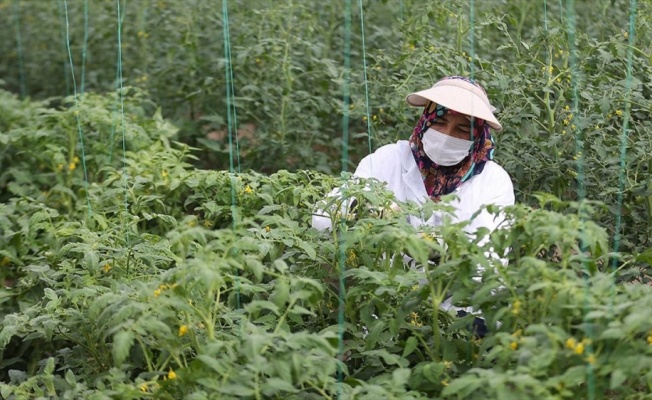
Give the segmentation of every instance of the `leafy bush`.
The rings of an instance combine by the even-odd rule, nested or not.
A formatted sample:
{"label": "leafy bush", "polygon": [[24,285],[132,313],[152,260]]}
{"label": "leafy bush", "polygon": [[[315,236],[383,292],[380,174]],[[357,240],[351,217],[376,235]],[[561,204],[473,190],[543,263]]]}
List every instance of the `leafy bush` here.
{"label": "leafy bush", "polygon": [[[608,232],[588,218],[602,210],[601,204],[564,202],[551,195],[539,195],[539,208],[518,205],[505,210],[512,223],[490,234],[482,231],[474,239],[464,233],[465,222],[420,230],[409,225],[405,216],[422,212],[402,203],[400,212],[379,218],[374,210],[390,205],[394,197],[375,180],[348,183],[345,196],[359,199],[359,217],[320,233],[309,226],[314,207],[342,179],[312,171],[280,172],[271,175],[200,170],[189,165],[190,148],[173,140],[175,131],[147,101],[131,89],[124,125],[134,139],[127,152],[109,157],[107,149],[94,142],[87,147],[88,184],[82,168],[58,170],[48,157],[80,153],[78,143],[70,150],[69,131],[75,132],[73,108],[53,109],[3,94],[3,115],[15,115],[1,137],[12,148],[3,155],[3,202],[0,208],[3,318],[0,328],[2,397],[18,399],[40,397],[75,398],[392,398],[568,398],[585,397],[589,391],[612,398],[644,398],[650,389],[652,288],[616,280],[647,280],[651,252],[611,254]],[[88,96],[77,107],[84,131],[105,139],[111,128],[103,117],[113,106],[114,96]],[[490,332],[480,340],[469,329],[473,316],[455,317],[438,306],[452,293],[454,305],[481,309]],[[447,204],[432,204],[425,212],[447,213]],[[404,268],[403,255],[412,257],[414,268]],[[27,179],[19,173],[38,163]],[[37,142],[28,132],[45,132]],[[505,253],[509,265],[492,256]],[[611,268],[612,257],[617,257],[618,271]],[[338,276],[347,289],[340,294]]]}
{"label": "leafy bush", "polygon": [[[608,205],[594,216],[614,235],[621,234],[620,244],[626,251],[639,252],[649,247],[652,234],[652,197],[650,193],[650,92],[650,2],[638,1],[633,46],[633,81],[629,98],[626,79],[629,42],[629,0],[574,1],[575,42],[569,42],[569,7],[559,2],[538,3],[529,1],[475,2],[473,22],[468,1],[450,1],[439,3],[377,1],[364,3],[365,38],[370,114],[368,139],[360,10],[352,6],[352,23],[349,170],[367,153],[385,143],[408,137],[418,116],[403,100],[407,93],[427,86],[443,75],[472,73],[487,89],[506,131],[496,136],[498,160],[513,177],[519,202],[536,206],[535,192],[545,191],[570,202],[585,197]],[[245,0],[228,2],[238,126],[236,170],[253,170],[263,173],[309,169],[332,174],[341,171],[342,141],[342,89],[344,70],[345,3],[257,1],[256,6]],[[207,1],[185,2],[138,0],[122,6],[123,84],[146,90],[165,116],[179,126],[178,140],[200,150],[190,162],[202,168],[228,169],[229,152],[226,110],[222,9]],[[22,84],[30,96],[44,99],[72,94],[72,82],[66,46],[64,7],[40,1],[28,6],[4,0],[0,20],[17,34],[0,38],[0,71],[9,89],[19,91]],[[88,42],[84,75],[85,92],[113,92],[116,86],[117,2],[88,2]],[[85,1],[68,3],[70,42],[78,89],[81,89]],[[621,169],[621,139],[628,98],[632,109],[624,165]],[[621,232],[615,232],[622,193]],[[67,154],[58,158],[55,165],[72,163]],[[114,115],[109,112],[103,118],[106,126]],[[571,43],[577,53],[573,64]],[[577,93],[578,110],[572,108]],[[620,171],[628,171],[622,181]]]}
{"label": "leafy bush", "polygon": [[[585,398],[644,399],[652,389],[650,279],[652,220],[650,110],[650,1],[639,1],[633,47],[631,93],[626,79],[629,11],[625,0],[576,1],[576,42],[568,42],[568,10],[548,1],[546,16],[537,1],[477,2],[472,23],[468,2],[367,2],[364,7],[370,112],[367,117],[359,9],[353,8],[349,170],[372,148],[407,137],[419,115],[405,106],[404,96],[446,74],[473,74],[487,89],[506,130],[497,136],[497,158],[514,179],[519,205],[503,210],[512,222],[497,231],[468,238],[462,223],[421,230],[408,225],[405,217],[419,212],[405,203],[400,213],[379,217],[376,211],[395,200],[377,181],[348,182],[347,194],[363,204],[356,220],[337,221],[332,232],[319,232],[309,227],[315,205],[349,176],[333,177],[341,169],[344,2],[229,2],[239,141],[236,172],[218,171],[229,166],[221,10],[211,2],[133,1],[122,3],[123,89],[116,92],[117,3],[89,2],[87,63],[81,73],[85,2],[67,2],[77,89],[85,88],[75,101],[65,45],[64,2],[13,2],[0,0],[0,22],[20,30],[0,38],[2,85],[13,92],[24,89],[31,100],[0,90],[0,307],[0,394],[4,398],[415,398]],[[452,293],[454,304],[481,310],[490,332],[480,340],[470,331],[473,316],[457,317],[438,307]],[[621,160],[623,124],[630,106],[626,157]],[[446,204],[432,205],[425,212],[446,213]],[[505,254],[506,264],[489,254]]]}

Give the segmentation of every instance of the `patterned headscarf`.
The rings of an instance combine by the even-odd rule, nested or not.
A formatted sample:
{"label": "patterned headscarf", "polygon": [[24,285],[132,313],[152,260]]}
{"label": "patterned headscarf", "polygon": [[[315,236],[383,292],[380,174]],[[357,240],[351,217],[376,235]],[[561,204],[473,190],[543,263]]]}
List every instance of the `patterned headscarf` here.
{"label": "patterned headscarf", "polygon": [[435,202],[439,202],[442,195],[450,194],[464,182],[473,176],[479,174],[483,171],[486,162],[493,159],[494,144],[490,131],[490,127],[483,119],[473,118],[473,137],[474,143],[471,153],[458,164],[451,166],[441,166],[432,161],[424,152],[422,142],[423,135],[437,119],[447,114],[461,114],[432,102],[428,102],[421,117],[415,127],[409,141],[412,152],[422,176],[428,196]]}

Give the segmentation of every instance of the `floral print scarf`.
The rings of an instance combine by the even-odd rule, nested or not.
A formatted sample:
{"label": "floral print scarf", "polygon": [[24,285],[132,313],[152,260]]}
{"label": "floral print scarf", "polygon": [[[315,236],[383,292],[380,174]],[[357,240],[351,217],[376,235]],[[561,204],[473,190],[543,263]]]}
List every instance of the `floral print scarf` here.
{"label": "floral print scarf", "polygon": [[421,173],[428,197],[435,202],[439,202],[441,196],[452,193],[464,182],[483,171],[486,162],[493,159],[494,144],[490,131],[490,127],[483,119],[473,118],[473,135],[474,143],[471,153],[458,164],[451,166],[444,166],[438,165],[428,158],[423,150],[422,139],[424,134],[437,119],[449,113],[453,114],[458,113],[432,102],[428,102],[420,119],[414,129],[409,141],[414,158]]}

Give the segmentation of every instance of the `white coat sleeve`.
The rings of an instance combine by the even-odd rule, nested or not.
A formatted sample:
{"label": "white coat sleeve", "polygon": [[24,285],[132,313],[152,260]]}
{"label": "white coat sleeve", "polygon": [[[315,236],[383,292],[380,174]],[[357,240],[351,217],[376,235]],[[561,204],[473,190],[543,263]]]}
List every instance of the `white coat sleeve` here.
{"label": "white coat sleeve", "polygon": [[[480,189],[485,193],[477,205],[477,209],[486,205],[507,206],[514,205],[515,199],[512,181],[506,171],[499,167],[492,172],[488,180],[492,185]],[[476,232],[478,228],[483,227],[493,231],[506,220],[503,213],[496,215],[490,213],[485,209],[480,212],[471,222],[468,228],[468,232]]]}

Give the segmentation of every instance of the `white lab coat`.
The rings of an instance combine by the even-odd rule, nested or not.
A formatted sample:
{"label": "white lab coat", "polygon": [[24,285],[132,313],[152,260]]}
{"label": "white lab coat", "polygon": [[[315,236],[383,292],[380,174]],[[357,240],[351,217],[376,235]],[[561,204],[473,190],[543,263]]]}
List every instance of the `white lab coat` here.
{"label": "white lab coat", "polygon": [[[405,202],[415,202],[420,205],[430,200],[427,194],[420,171],[414,158],[408,141],[403,140],[393,144],[385,145],[363,159],[355,171],[354,176],[365,178],[374,178],[386,183],[389,190],[394,193],[397,200]],[[515,201],[513,187],[510,177],[504,169],[493,161],[487,161],[482,172],[465,181],[452,193],[459,197],[450,204],[455,208],[455,213],[451,217],[453,222],[469,220],[482,206],[491,204],[501,206],[513,205]],[[492,231],[503,221],[503,217],[496,217],[484,210],[467,225],[467,232],[472,234],[480,227],[485,227]],[[317,214],[312,219],[312,226],[321,230],[331,228],[331,221],[328,217]],[[442,215],[435,215],[426,222],[412,217],[411,222],[415,226],[425,224],[437,226],[442,223]]]}

